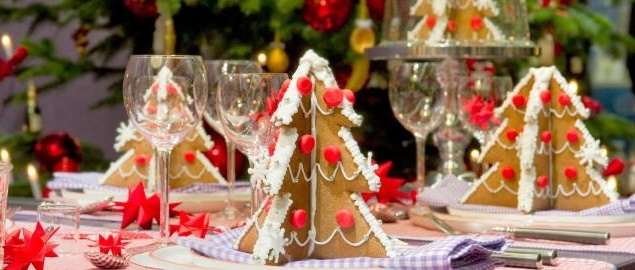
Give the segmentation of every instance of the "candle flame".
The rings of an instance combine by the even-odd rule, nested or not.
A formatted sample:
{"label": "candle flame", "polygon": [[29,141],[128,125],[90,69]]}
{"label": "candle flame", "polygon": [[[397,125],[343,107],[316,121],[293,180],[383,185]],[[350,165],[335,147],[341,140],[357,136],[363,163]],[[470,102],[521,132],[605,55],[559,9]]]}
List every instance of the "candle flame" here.
{"label": "candle flame", "polygon": [[569,85],[570,89],[575,93],[578,94],[579,88],[578,82],[574,79],[572,79],[571,81],[570,79]]}
{"label": "candle flame", "polygon": [[478,161],[478,159],[480,155],[480,151],[478,149],[474,149],[470,151],[470,159],[475,162],[477,159]]}
{"label": "candle flame", "polygon": [[12,47],[12,41],[10,35],[9,35],[6,33],[5,33],[1,36],[0,41],[2,44],[3,48],[8,48]]}
{"label": "candle flame", "polygon": [[609,176],[607,180],[607,185],[609,190],[616,190],[617,188],[617,180],[615,176]]}
{"label": "candle flame", "polygon": [[10,162],[10,155],[7,149],[6,148],[2,148],[1,150],[0,148],[0,160],[4,162]]}
{"label": "candle flame", "polygon": [[257,56],[257,61],[258,61],[260,65],[266,65],[267,61],[267,56],[264,52],[260,52]]}
{"label": "candle flame", "polygon": [[38,177],[38,173],[36,167],[31,163],[30,162],[27,166],[27,175],[29,180],[32,181],[37,181]]}

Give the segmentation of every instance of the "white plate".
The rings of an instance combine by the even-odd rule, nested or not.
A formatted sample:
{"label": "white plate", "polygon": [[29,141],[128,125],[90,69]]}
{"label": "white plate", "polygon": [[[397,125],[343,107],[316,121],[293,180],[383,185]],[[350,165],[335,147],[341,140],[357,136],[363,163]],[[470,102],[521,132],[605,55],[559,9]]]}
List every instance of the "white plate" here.
{"label": "white plate", "polygon": [[[604,218],[600,218],[597,223],[593,223],[594,217],[583,217],[587,219],[580,219],[581,217],[575,217],[578,219],[566,219],[569,217],[550,217],[546,219],[536,220],[537,216],[525,215],[509,215],[478,213],[480,214],[459,215],[439,213],[436,212],[433,214],[455,229],[463,233],[474,234],[484,233],[494,227],[499,226],[507,226],[518,227],[529,226],[537,228],[546,228],[576,230],[587,231],[601,231],[610,233],[612,237],[618,237],[635,236],[635,220],[627,218],[621,221],[617,218],[615,222],[610,222]],[[439,228],[426,217],[421,215],[421,211],[428,211],[424,208],[418,207],[410,210],[410,216],[413,223],[424,228],[432,230],[439,230]]]}
{"label": "white plate", "polygon": [[[227,192],[223,191],[207,193],[170,193],[170,202],[183,202],[176,209],[192,213],[195,212],[216,212],[221,210],[226,206],[225,201]],[[128,192],[112,192],[93,190],[86,190],[83,192],[78,192],[70,190],[61,190],[61,197],[68,200],[74,200],[83,204],[85,204],[103,199],[112,196],[114,197],[114,201],[127,201]],[[233,197],[236,202],[246,202],[250,200],[250,193],[249,189],[236,189],[233,193]]]}

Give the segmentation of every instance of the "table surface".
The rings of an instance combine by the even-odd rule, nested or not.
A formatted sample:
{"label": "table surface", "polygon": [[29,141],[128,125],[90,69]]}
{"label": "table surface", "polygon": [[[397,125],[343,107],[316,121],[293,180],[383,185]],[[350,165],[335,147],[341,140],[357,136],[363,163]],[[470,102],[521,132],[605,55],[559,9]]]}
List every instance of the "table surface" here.
{"label": "table surface", "polygon": [[[542,269],[574,269],[578,270],[593,269],[635,269],[635,237],[611,239],[610,243],[605,246],[586,246],[546,241],[515,241],[513,245],[545,247],[558,249],[560,264],[556,267],[546,267]],[[98,250],[87,246],[93,243],[89,240],[78,240],[76,254],[63,254],[57,258],[46,258],[45,269],[96,269],[82,255],[83,251]],[[387,233],[394,236],[409,237],[416,237],[427,240],[433,240],[446,236],[441,232],[428,230],[417,226],[408,221],[402,221],[392,224],[384,224],[384,228]],[[119,222],[113,222],[112,213],[103,213],[99,215],[82,215],[81,231],[95,234],[119,231]],[[37,203],[31,200],[10,199],[9,204],[13,207],[19,206],[21,210],[14,216],[15,226],[24,226],[32,229],[36,217],[34,209]],[[153,240],[132,240],[128,248],[150,244]],[[59,245],[73,245],[72,240],[61,240]],[[135,266],[131,266],[126,269],[143,269]],[[503,266],[496,269],[508,269]]]}

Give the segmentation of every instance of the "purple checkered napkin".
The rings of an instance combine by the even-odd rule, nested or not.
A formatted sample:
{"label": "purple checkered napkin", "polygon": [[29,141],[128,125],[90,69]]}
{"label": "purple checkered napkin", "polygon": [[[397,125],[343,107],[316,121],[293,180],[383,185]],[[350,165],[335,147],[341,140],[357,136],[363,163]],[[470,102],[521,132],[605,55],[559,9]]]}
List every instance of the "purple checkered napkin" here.
{"label": "purple checkered napkin", "polygon": [[[438,207],[449,206],[455,209],[466,211],[497,214],[516,214],[523,215],[523,213],[515,208],[511,208],[491,205],[461,204],[458,202],[469,189],[469,184],[452,175],[448,175],[434,185],[426,189],[416,197],[419,203],[426,206]],[[609,204],[580,211],[571,211],[549,210],[533,212],[533,215],[548,216],[607,216],[614,215],[635,214],[635,194],[629,198],[616,201]]]}
{"label": "purple checkered napkin", "polygon": [[[503,250],[510,243],[503,237],[489,237],[485,238],[458,236],[453,236],[438,240],[427,245],[418,247],[408,247],[398,248],[399,258],[373,258],[365,257],[334,259],[311,259],[287,263],[283,267],[298,268],[364,268],[417,269],[443,270],[448,269],[491,269],[503,263],[498,260],[489,259],[490,254]],[[176,242],[208,257],[220,260],[247,264],[252,263],[251,254],[235,250],[232,246],[245,228],[241,227],[218,235],[211,236],[207,239],[189,238],[182,237],[176,239]]]}

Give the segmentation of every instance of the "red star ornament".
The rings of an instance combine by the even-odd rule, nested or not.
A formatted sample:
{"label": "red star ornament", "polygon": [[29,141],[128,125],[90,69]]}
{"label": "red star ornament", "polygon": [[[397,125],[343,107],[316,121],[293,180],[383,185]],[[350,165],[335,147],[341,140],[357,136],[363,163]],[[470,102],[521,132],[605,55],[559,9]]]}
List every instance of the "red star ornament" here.
{"label": "red star ornament", "polygon": [[123,242],[120,234],[117,234],[114,236],[111,234],[105,237],[100,234],[99,239],[97,245],[91,245],[91,247],[99,247],[100,253],[105,254],[111,253],[115,256],[122,256],[122,251],[129,242]]}
{"label": "red star ornament", "polygon": [[45,232],[40,223],[38,222],[34,231],[32,232],[24,228],[18,229],[8,234],[4,246],[4,259],[5,263],[9,263],[3,268],[9,270],[15,270],[28,269],[31,264],[37,270],[42,270],[44,265],[45,257],[57,257],[58,255],[54,252],[54,248],[58,246],[57,244],[49,244],[48,240],[56,233],[59,228],[56,228],[49,232]]}
{"label": "red star ornament", "polygon": [[193,235],[199,238],[204,238],[208,231],[215,231],[215,229],[209,227],[210,213],[200,213],[194,216],[190,216],[184,211],[179,211],[179,224],[170,224],[170,235],[176,233],[180,236],[186,236]]}
{"label": "red star ornament", "polygon": [[362,193],[362,197],[367,201],[374,196],[376,197],[378,202],[384,204],[391,202],[403,203],[401,199],[411,199],[411,195],[406,193],[399,190],[400,188],[407,180],[400,178],[389,177],[388,174],[393,164],[392,161],[387,161],[389,162],[382,163],[375,172],[380,178],[381,183],[380,188],[377,192],[370,192]]}
{"label": "red star ornament", "polygon": [[[141,182],[133,189],[129,189],[128,196],[128,201],[124,202],[115,202],[116,206],[120,206],[123,207],[123,214],[121,226],[122,229],[126,228],[127,226],[136,221],[139,228],[146,230],[152,229],[152,221],[153,219],[159,222],[160,208],[160,200],[158,194],[154,194],[147,199],[146,196],[143,183]],[[172,209],[181,204],[182,203],[178,202],[169,204],[170,211],[170,215],[174,215],[177,213]]]}
{"label": "red star ornament", "polygon": [[494,115],[495,100],[486,101],[480,96],[475,95],[470,98],[460,98],[463,104],[461,109],[469,114],[469,122],[473,125],[480,127],[482,129],[487,129],[490,121],[498,122]]}

